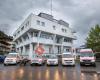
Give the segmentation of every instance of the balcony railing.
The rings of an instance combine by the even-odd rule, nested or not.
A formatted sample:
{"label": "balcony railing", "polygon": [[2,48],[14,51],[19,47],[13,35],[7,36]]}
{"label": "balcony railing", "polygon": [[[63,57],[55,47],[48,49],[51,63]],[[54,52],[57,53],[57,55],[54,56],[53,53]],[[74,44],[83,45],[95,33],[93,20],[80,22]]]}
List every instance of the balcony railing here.
{"label": "balcony railing", "polygon": [[25,40],[21,43],[16,46],[16,47],[20,47],[24,45],[26,45],[32,43],[37,43],[40,42],[38,43],[48,44],[52,44],[50,45],[54,44],[53,40],[49,39],[41,38],[36,37],[32,37],[29,39]]}
{"label": "balcony railing", "polygon": [[61,43],[65,46],[72,46],[72,43],[66,42]]}

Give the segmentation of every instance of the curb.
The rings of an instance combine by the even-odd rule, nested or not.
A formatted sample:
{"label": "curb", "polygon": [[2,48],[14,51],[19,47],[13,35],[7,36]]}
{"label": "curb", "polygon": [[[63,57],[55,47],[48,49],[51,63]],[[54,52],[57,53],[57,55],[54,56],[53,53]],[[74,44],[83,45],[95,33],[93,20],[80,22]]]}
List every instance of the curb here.
{"label": "curb", "polygon": [[100,72],[98,72],[96,73],[100,75]]}
{"label": "curb", "polygon": [[80,71],[83,73],[98,73],[95,71]]}

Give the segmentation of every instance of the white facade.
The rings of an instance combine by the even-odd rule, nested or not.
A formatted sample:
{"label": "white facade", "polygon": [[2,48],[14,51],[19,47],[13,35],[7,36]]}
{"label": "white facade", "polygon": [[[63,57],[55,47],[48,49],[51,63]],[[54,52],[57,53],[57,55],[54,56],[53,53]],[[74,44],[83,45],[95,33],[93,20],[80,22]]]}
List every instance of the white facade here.
{"label": "white facade", "polygon": [[31,59],[32,54],[36,53],[35,52],[35,48],[36,50],[37,45],[41,44],[45,51],[44,53],[46,54],[50,53],[48,54],[61,54],[61,53],[66,51],[70,51],[70,48],[71,50],[73,44],[73,40],[77,38],[75,37],[73,32],[70,27],[69,29],[69,24],[61,20],[57,20],[53,19],[53,16],[43,13],[41,13],[38,15],[30,14],[28,17],[15,32],[14,35],[14,41],[16,46],[16,50],[20,53],[24,55],[28,55]]}

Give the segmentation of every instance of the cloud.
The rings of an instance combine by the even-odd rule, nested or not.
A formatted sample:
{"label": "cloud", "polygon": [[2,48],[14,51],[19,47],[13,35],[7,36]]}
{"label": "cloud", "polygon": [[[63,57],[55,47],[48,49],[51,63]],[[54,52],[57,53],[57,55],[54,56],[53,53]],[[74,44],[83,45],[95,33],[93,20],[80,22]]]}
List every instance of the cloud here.
{"label": "cloud", "polygon": [[[75,45],[83,44],[85,41],[85,39],[91,27],[92,27],[96,24],[100,24],[100,8],[99,10],[100,6],[100,0],[85,0],[87,1],[81,0],[52,0],[53,11],[51,12],[53,12],[53,16],[57,19],[62,19],[68,22],[73,29],[76,30],[77,33],[76,34],[78,38],[76,42],[75,40]],[[10,32],[14,32],[17,28],[30,13],[33,12],[34,14],[38,14],[40,12],[45,12],[50,14],[51,13],[50,8],[50,0],[0,0],[0,26],[1,28],[3,24],[7,24],[10,25],[6,27],[9,27],[9,32],[10,34],[13,34],[11,33]],[[13,27],[13,30],[12,29]],[[78,43],[79,42],[81,43]]]}
{"label": "cloud", "polygon": [[[61,8],[62,5],[63,6],[61,10],[60,8],[60,11],[58,12],[62,12],[64,15],[64,16],[68,17],[65,19],[70,18],[70,20],[72,20],[71,24],[73,28],[73,29],[77,31],[77,35],[78,39],[79,40],[75,41],[78,45],[80,45],[86,42],[85,40],[91,27],[92,27],[96,24],[100,24],[100,14],[99,16],[100,12],[99,8],[100,6],[100,1],[98,0],[93,1],[95,0],[86,0],[88,1],[80,0],[70,0],[70,1],[68,0],[68,4],[66,1],[65,3],[64,0],[62,0],[62,2],[60,1],[59,3]],[[66,5],[69,4],[71,5]],[[67,4],[65,4],[66,2]]]}

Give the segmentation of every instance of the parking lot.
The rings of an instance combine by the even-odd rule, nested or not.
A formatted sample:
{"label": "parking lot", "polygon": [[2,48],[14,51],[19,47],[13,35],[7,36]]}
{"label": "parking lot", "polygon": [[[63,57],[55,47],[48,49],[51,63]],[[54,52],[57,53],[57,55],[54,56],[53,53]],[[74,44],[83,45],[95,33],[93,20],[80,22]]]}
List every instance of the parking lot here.
{"label": "parking lot", "polygon": [[30,66],[28,63],[26,66],[14,65],[5,66],[2,64],[0,64],[0,80],[100,80],[100,62],[97,62],[96,65],[98,66],[94,67],[88,66],[84,66],[80,67],[79,63],[76,63],[75,67],[69,66],[62,66],[60,63],[59,66],[45,66],[47,65],[41,66]]}

